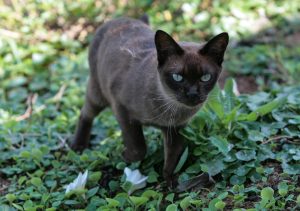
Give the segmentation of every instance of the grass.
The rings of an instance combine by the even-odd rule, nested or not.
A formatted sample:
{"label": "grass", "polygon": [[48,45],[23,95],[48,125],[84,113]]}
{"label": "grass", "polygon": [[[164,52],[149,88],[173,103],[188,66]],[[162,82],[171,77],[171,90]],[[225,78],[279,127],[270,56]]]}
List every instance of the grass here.
{"label": "grass", "polygon": [[[204,1],[189,1],[185,3],[176,0],[162,6],[158,1],[131,1],[127,5],[122,1],[48,1],[42,2],[30,0],[23,5],[22,1],[6,1],[0,8],[0,196],[0,210],[169,210],[300,210],[300,152],[299,148],[300,130],[300,117],[299,56],[300,49],[296,39],[299,34],[299,5],[293,2],[277,1]],[[122,15],[138,17],[146,11],[154,29],[160,28],[183,40],[203,40],[221,31],[228,31],[231,36],[231,43],[226,56],[224,67],[230,76],[237,79],[243,75],[246,83],[248,77],[254,77],[257,85],[255,93],[236,96],[233,91],[233,81],[229,77],[222,90],[216,86],[205,106],[182,132],[189,144],[178,165],[177,173],[180,191],[168,188],[161,175],[163,159],[162,137],[157,129],[149,127],[144,131],[148,144],[148,154],[144,161],[128,165],[131,169],[139,168],[148,178],[146,187],[128,196],[123,170],[126,166],[120,155],[123,148],[119,127],[111,111],[107,109],[96,119],[92,133],[92,147],[81,154],[77,154],[69,149],[65,142],[73,133],[83,100],[88,72],[87,57],[87,46],[97,25],[108,19]],[[89,174],[85,189],[66,194],[64,187],[87,169]],[[200,186],[192,179],[206,171],[216,182],[207,188]],[[249,27],[250,21],[258,27]]]}

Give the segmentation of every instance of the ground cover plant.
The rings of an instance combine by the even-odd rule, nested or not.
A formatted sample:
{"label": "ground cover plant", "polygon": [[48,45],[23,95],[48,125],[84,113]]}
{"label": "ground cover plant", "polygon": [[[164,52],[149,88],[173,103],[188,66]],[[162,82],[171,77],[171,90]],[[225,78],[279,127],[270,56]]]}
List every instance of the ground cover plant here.
{"label": "ground cover plant", "polygon": [[[218,1],[168,1],[168,5],[156,1],[31,1],[4,1],[0,7],[0,193],[0,210],[198,210],[300,210],[300,87],[299,83],[300,69],[300,38],[299,17],[300,5],[295,1]],[[173,189],[167,187],[161,175],[163,158],[162,137],[157,129],[149,127],[144,130],[148,145],[148,154],[144,161],[128,165],[122,161],[121,154],[123,148],[120,129],[109,108],[96,119],[92,134],[91,148],[78,155],[69,149],[66,141],[73,133],[83,100],[88,71],[87,58],[87,46],[92,37],[96,26],[111,18],[123,15],[138,17],[145,12],[149,15],[152,28],[166,30],[179,39],[196,41],[207,38],[222,31],[228,31],[232,39],[224,64],[226,80],[221,79],[221,85],[214,89],[204,107],[181,133],[186,137],[188,145],[176,168],[179,186]],[[131,184],[125,181],[124,168],[139,169],[147,178],[147,186],[128,195]],[[78,175],[87,170],[88,174],[87,183],[83,188],[66,193],[65,185],[71,184]],[[207,187],[199,186],[197,178],[204,172],[210,174],[211,184]],[[235,82],[241,94],[237,96]]]}

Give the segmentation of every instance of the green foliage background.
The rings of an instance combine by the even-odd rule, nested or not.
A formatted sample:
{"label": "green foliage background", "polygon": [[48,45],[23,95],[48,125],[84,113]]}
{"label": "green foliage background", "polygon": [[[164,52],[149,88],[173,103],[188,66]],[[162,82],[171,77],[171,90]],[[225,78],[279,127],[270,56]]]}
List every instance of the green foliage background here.
{"label": "green foliage background", "polygon": [[[278,210],[299,210],[300,158],[299,142],[300,134],[300,89],[299,84],[300,68],[299,21],[300,3],[296,1],[256,0],[248,1],[231,0],[173,1],[124,1],[58,0],[36,1],[7,0],[0,2],[0,210],[73,210],[77,209],[98,210],[226,210]],[[123,170],[126,165],[120,156],[123,147],[118,126],[110,110],[104,111],[94,123],[92,148],[79,155],[69,150],[64,141],[72,135],[82,105],[88,72],[87,57],[87,47],[95,29],[105,21],[120,16],[140,17],[144,13],[149,14],[152,29],[162,29],[172,34],[176,39],[200,42],[222,31],[230,32],[231,41],[223,68],[234,78],[254,78],[258,92],[237,96],[233,92],[233,81],[228,79],[223,90],[217,87],[212,93],[206,105],[182,133],[189,141],[188,149],[181,159],[177,174],[182,188],[187,188],[187,181],[206,171],[217,182],[208,189],[192,184],[194,189],[178,193],[167,188],[161,175],[163,154],[161,133],[152,127],[144,130],[148,141],[148,154],[144,161],[130,165],[131,168],[138,168],[149,177],[147,187],[128,196],[123,185],[124,181]],[[87,168],[90,172],[86,189],[65,197],[65,186]]]}

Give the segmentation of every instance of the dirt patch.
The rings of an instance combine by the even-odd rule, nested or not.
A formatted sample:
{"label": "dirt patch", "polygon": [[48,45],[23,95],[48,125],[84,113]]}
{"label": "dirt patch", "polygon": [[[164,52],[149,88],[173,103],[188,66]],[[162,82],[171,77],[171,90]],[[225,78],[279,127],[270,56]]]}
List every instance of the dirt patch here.
{"label": "dirt patch", "polygon": [[280,182],[282,182],[283,179],[280,174],[283,172],[281,165],[278,161],[274,161],[270,160],[271,161],[267,161],[267,162],[264,166],[268,167],[269,168],[274,168],[274,172],[270,175],[269,176],[267,182],[274,190],[275,190],[279,189],[277,187]]}
{"label": "dirt patch", "polygon": [[257,91],[258,90],[258,86],[256,82],[255,77],[251,75],[232,75],[228,72],[225,69],[221,74],[219,79],[219,83],[222,89],[224,86],[225,82],[227,78],[231,77],[235,80],[237,84],[237,88],[240,94],[241,93],[253,93]]}
{"label": "dirt patch", "polygon": [[291,47],[295,46],[299,46],[300,44],[300,32],[295,32],[297,33],[294,33],[290,35],[287,36],[284,41],[287,45]]}
{"label": "dirt patch", "polygon": [[4,177],[1,176],[4,176],[0,174],[0,196],[2,196],[6,194],[7,192],[7,188],[8,190],[9,184],[10,184],[8,180],[2,178]]}
{"label": "dirt patch", "polygon": [[[280,162],[273,160],[267,160],[263,165],[270,168],[274,168],[274,169],[273,173],[269,175],[267,180],[266,184],[272,188],[273,190],[278,191],[278,185],[279,183],[284,181],[288,183],[290,185],[295,185],[295,186],[299,185],[300,179],[298,176],[298,181],[296,181],[292,180],[292,177],[286,177],[282,175],[283,171],[282,167]],[[286,210],[291,210],[296,206],[296,202],[291,200],[290,200],[286,202],[285,207]],[[291,191],[290,189],[289,194],[292,194],[296,196],[299,194],[296,190]]]}
{"label": "dirt patch", "polygon": [[99,186],[106,189],[111,197],[116,196],[114,195],[118,193],[116,191],[112,191],[109,184],[112,180],[116,180],[117,181],[119,177],[123,174],[123,172],[114,168],[111,166],[106,166],[102,168],[101,169],[102,175],[100,180],[99,182]]}

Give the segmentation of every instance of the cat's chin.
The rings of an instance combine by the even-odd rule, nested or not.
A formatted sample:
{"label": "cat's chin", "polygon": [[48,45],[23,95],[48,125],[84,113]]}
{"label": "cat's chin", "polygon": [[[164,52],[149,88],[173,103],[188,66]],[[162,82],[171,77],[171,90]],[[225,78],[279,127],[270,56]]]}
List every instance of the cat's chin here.
{"label": "cat's chin", "polygon": [[186,108],[193,109],[201,107],[205,101],[191,102],[181,101],[177,101],[180,105]]}
{"label": "cat's chin", "polygon": [[202,98],[194,99],[195,100],[185,99],[178,99],[178,101],[186,107],[191,109],[200,108],[205,102],[207,98],[203,96]]}
{"label": "cat's chin", "polygon": [[192,109],[201,107],[203,104],[203,102],[195,104],[185,104],[185,106]]}

